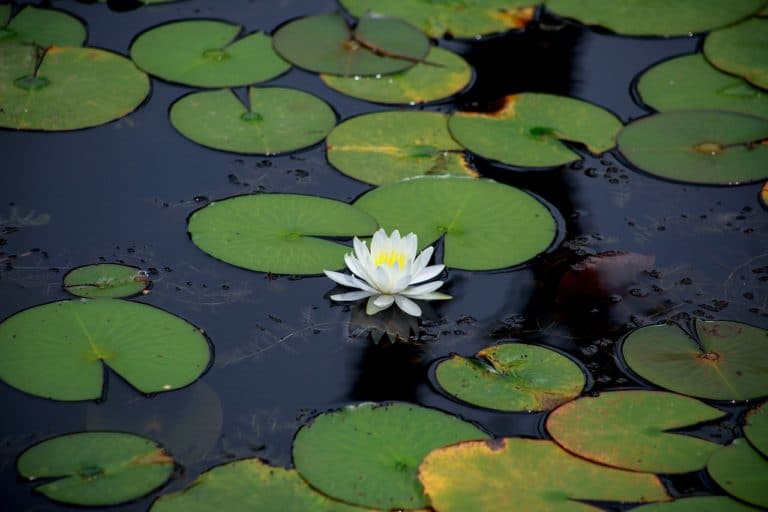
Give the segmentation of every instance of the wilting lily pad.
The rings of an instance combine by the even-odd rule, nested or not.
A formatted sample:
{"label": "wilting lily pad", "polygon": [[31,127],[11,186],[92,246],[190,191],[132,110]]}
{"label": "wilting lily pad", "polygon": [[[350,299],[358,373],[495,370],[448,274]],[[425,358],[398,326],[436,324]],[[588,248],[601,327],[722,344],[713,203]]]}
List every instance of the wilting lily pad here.
{"label": "wilting lily pad", "polygon": [[134,267],[116,264],[96,264],[77,268],[64,275],[64,288],[68,292],[81,297],[92,298],[120,298],[135,295],[146,289],[149,283],[148,274]]}
{"label": "wilting lily pad", "polygon": [[87,34],[86,29],[82,22],[73,16],[63,11],[39,8],[29,4],[23,8],[9,21],[12,4],[2,4],[0,8],[0,45],[10,43],[28,45],[35,45],[42,48],[54,45],[61,46],[80,46],[85,42]]}
{"label": "wilting lily pad", "polygon": [[170,117],[173,126],[184,136],[202,145],[231,152],[268,155],[301,149],[321,141],[336,124],[336,116],[332,109],[322,100],[305,92],[289,88],[267,87],[260,88],[252,87],[249,91],[249,105],[244,105],[230,89],[190,93],[179,100],[171,106]]}
{"label": "wilting lily pad", "polygon": [[670,393],[639,390],[605,392],[596,397],[583,397],[563,405],[553,411],[547,419],[546,428],[555,441],[569,451],[587,459],[611,466],[638,471],[660,473],[682,473],[702,469],[720,445],[684,434],[671,433],[667,431],[721,418],[725,413],[694,399]]}
{"label": "wilting lily pad", "polygon": [[746,419],[746,423],[743,429],[746,437],[753,446],[768,457],[768,402],[748,412]]}
{"label": "wilting lily pad", "polygon": [[455,354],[437,365],[435,373],[439,385],[450,394],[466,402],[487,408],[508,411],[540,411],[549,410],[579,395],[586,383],[585,375],[578,365],[565,356],[544,347],[515,343],[509,343],[489,347],[480,351],[473,360]]}
{"label": "wilting lily pad", "polygon": [[449,129],[456,140],[475,154],[510,165],[525,167],[552,167],[581,159],[580,155],[566,146],[562,141],[576,142],[584,145],[592,154],[599,154],[612,148],[615,144],[615,136],[622,126],[621,122],[610,112],[600,107],[577,99],[541,93],[524,93],[506,97],[500,110],[491,113],[459,112],[452,115],[449,121]]}
{"label": "wilting lily pad", "polygon": [[70,130],[99,125],[124,116],[139,106],[149,92],[149,81],[147,76],[135,67],[131,61],[117,54],[94,48],[76,48],[52,46],[41,52],[40,63],[37,69],[38,53],[34,46],[20,45],[0,45],[0,96],[3,100],[3,107],[0,111],[0,127],[31,130]]}
{"label": "wilting lily pad", "polygon": [[433,38],[440,38],[447,34],[460,38],[468,38],[515,29],[524,28],[535,14],[534,0],[444,0],[440,1],[406,0],[341,0],[342,6],[355,16],[360,17],[370,12],[403,19],[413,24]]}
{"label": "wilting lily pad", "polygon": [[104,506],[120,504],[140,497],[163,485],[170,477],[174,467],[173,459],[152,440],[130,434],[110,432],[88,432],[65,435],[42,442],[25,451],[18,460],[17,467],[21,476],[29,479],[52,478],[56,479],[40,485],[34,489],[53,500],[70,504],[93,506]]}
{"label": "wilting lily pad", "polygon": [[244,459],[216,467],[202,474],[188,488],[176,493],[165,495],[156,501],[149,512],[213,512],[225,510],[254,510],[275,511],[360,512],[364,509],[333,500],[309,487],[294,470],[270,466],[256,459]]}
{"label": "wilting lily pad", "polygon": [[379,187],[362,196],[355,205],[369,213],[388,231],[398,229],[404,233],[413,232],[417,234],[420,247],[426,247],[444,236],[444,263],[450,267],[471,270],[490,270],[518,265],[527,261],[549,248],[555,239],[557,224],[548,208],[534,197],[518,189],[491,181],[457,177],[420,177]]}
{"label": "wilting lily pad", "polygon": [[725,511],[732,512],[755,512],[759,510],[725,496],[696,496],[693,497],[677,499],[671,502],[647,504],[636,508],[632,508],[633,512],[721,512]]}
{"label": "wilting lily pad", "polygon": [[338,75],[369,75],[393,73],[411,67],[425,57],[429,50],[429,41],[426,36],[410,24],[396,18],[363,16],[354,29],[350,28],[342,16],[336,14],[311,16],[292,21],[278,29],[273,38],[276,51],[284,58],[297,66],[314,72]]}
{"label": "wilting lily pad", "polygon": [[434,450],[425,458],[419,469],[419,477],[435,509],[444,512],[508,510],[537,510],[579,512],[599,511],[603,509],[579,501],[586,500],[634,502],[650,502],[670,499],[657,476],[615,469],[592,463],[571,455],[550,441],[514,438],[507,438],[490,441],[470,441]]}
{"label": "wilting lily pad", "polygon": [[740,76],[762,88],[768,88],[768,53],[766,49],[768,45],[768,19],[760,18],[751,18],[741,23],[710,33],[705,40],[703,50],[706,57],[712,64],[726,72]]}
{"label": "wilting lily pad", "polygon": [[432,47],[425,59],[425,63],[419,63],[412,67],[394,74],[368,77],[363,76],[347,77],[322,74],[321,79],[330,87],[346,95],[374,102],[393,104],[414,104],[435,101],[448,97],[461,91],[469,84],[473,75],[472,69],[462,57],[450,51],[437,47]]}
{"label": "wilting lily pad", "polygon": [[696,397],[719,400],[746,400],[768,395],[768,361],[764,356],[768,350],[768,331],[742,323],[723,321],[706,321],[696,320],[696,339],[690,336],[675,324],[664,324],[642,327],[632,332],[623,342],[622,355],[631,369],[648,381],[675,392]]}
{"label": "wilting lily pad", "polygon": [[643,73],[637,85],[637,89],[644,103],[658,111],[709,109],[724,110],[743,113],[768,118],[768,93],[752,86],[741,78],[721,72],[710,65],[702,55],[698,53],[675,58],[662,62]]}
{"label": "wilting lily pad", "polygon": [[585,24],[603,26],[617,33],[629,35],[664,36],[687,35],[691,33],[703,32],[734,23],[761,10],[764,4],[764,0],[737,0],[726,2],[719,0],[677,0],[670,2],[663,0],[612,0],[608,2],[604,0],[546,0],[546,7],[557,15],[575,19]]}
{"label": "wilting lily pad", "polygon": [[737,184],[755,181],[768,177],[768,144],[762,142],[768,139],[768,120],[735,113],[716,111],[680,111],[656,114],[631,123],[622,130],[618,137],[619,149],[630,162],[642,170],[664,178],[685,182],[720,185]]}
{"label": "wilting lily pad", "polygon": [[346,502],[368,507],[384,509],[425,507],[429,504],[417,478],[417,469],[424,456],[433,449],[469,439],[488,439],[487,435],[473,425],[441,411],[404,403],[381,405],[366,403],[319,415],[297,433],[293,448],[293,458],[296,469],[310,485],[330,496]]}
{"label": "wilting lily pad", "polygon": [[419,175],[443,175],[447,174],[477,176],[467,163],[463,148],[450,135],[447,125],[447,115],[435,112],[411,111],[388,111],[361,115],[347,120],[337,126],[327,137],[327,153],[329,162],[343,173],[365,182],[380,185]]}
{"label": "wilting lily pad", "polygon": [[200,87],[235,87],[268,80],[287,71],[291,66],[273,51],[271,37],[262,33],[252,33],[236,40],[242,30],[241,26],[220,21],[206,20],[187,20],[169,23],[152,29],[140,35],[131,46],[131,56],[138,66],[149,73],[165,80]]}
{"label": "wilting lily pad", "polygon": [[105,299],[90,300],[82,299],[56,302],[28,309],[12,316],[0,324],[0,379],[25,392],[42,397],[68,401],[98,399],[103,394],[105,365],[142,393],[160,392],[184,387],[198,378],[207,367],[211,354],[207,341],[198,329],[180,318],[152,306],[123,300]]}
{"label": "wilting lily pad", "polygon": [[722,448],[713,454],[707,465],[707,471],[717,484],[730,494],[744,501],[763,507],[768,507],[768,460],[752,448],[744,438],[736,438],[731,445]]}
{"label": "wilting lily pad", "polygon": [[235,197],[211,203],[193,214],[189,220],[188,230],[194,243],[201,249],[216,258],[231,264],[251,270],[284,274],[318,274],[325,270],[339,269],[344,266],[343,255],[351,251],[350,247],[323,238],[338,237],[369,236],[378,228],[376,221],[363,211],[345,203],[319,197],[285,194],[259,194]]}

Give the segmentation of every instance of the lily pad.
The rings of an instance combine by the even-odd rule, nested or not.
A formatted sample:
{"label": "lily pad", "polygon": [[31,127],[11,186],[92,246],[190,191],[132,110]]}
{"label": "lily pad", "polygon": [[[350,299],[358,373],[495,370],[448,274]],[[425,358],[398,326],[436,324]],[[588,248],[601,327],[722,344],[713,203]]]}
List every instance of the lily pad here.
{"label": "lily pad", "polygon": [[670,59],[656,65],[641,75],[637,89],[644,103],[658,111],[709,109],[724,110],[768,118],[768,93],[752,86],[741,78],[723,73],[711,66],[700,53]]}
{"label": "lily pad", "polygon": [[632,508],[633,512],[721,512],[725,511],[732,512],[755,512],[759,510],[725,496],[696,496],[693,497],[677,499],[671,502],[647,504],[636,508]]}
{"label": "lily pad", "polygon": [[763,143],[768,137],[768,120],[740,114],[720,111],[678,111],[658,114],[643,118],[628,125],[618,135],[619,150],[631,163],[646,172],[668,179],[685,182],[718,185],[736,185],[768,178],[768,144]]}
{"label": "lily pad", "polygon": [[242,30],[241,26],[221,21],[207,20],[186,20],[165,24],[143,33],[133,43],[130,50],[131,56],[138,66],[150,74],[171,82],[200,87],[236,87],[269,80],[287,71],[291,66],[273,51],[271,37],[262,33],[254,33],[238,38]]}
{"label": "lily pad", "polygon": [[433,449],[469,439],[488,439],[487,435],[473,425],[441,411],[404,403],[381,405],[366,403],[321,415],[299,430],[294,441],[293,458],[295,466],[299,473],[311,486],[332,497],[352,504],[388,510],[398,508],[413,509],[430,505],[417,478],[417,469],[424,456]]}
{"label": "lily pad", "polygon": [[692,33],[703,32],[728,25],[760,11],[764,4],[764,0],[737,0],[726,2],[718,0],[677,0],[670,2],[663,0],[613,0],[609,2],[602,0],[546,0],[546,7],[557,15],[575,19],[585,24],[602,26],[620,34],[640,36],[686,36]]}
{"label": "lily pad", "polygon": [[752,448],[744,438],[736,438],[731,445],[722,448],[713,454],[707,465],[707,471],[717,484],[733,496],[749,503],[768,508],[768,461],[759,453]]}
{"label": "lily pad", "polygon": [[87,298],[120,298],[133,296],[145,290],[149,284],[149,279],[147,273],[134,267],[116,264],[96,264],[77,268],[64,275],[64,289],[74,295]]}
{"label": "lily pad", "polygon": [[743,429],[746,437],[752,445],[764,455],[768,456],[768,402],[767,402],[749,412],[746,418],[746,423]]}
{"label": "lily pad", "polygon": [[596,512],[604,509],[581,502],[581,500],[639,502],[669,500],[664,486],[656,476],[615,469],[591,463],[567,453],[551,441],[514,438],[507,438],[490,441],[469,441],[432,451],[420,466],[419,477],[435,509],[444,512],[508,510],[544,510],[554,512]]}
{"label": "lily pad", "polygon": [[327,153],[329,162],[342,172],[361,181],[378,185],[399,181],[404,178],[422,175],[478,175],[468,166],[463,149],[450,135],[447,125],[447,115],[435,112],[411,111],[389,111],[361,115],[347,120],[336,127],[327,137]]}
{"label": "lily pad", "polygon": [[89,432],[65,435],[42,442],[25,451],[18,460],[17,467],[21,476],[28,479],[51,478],[56,479],[38,486],[34,489],[55,501],[71,504],[90,506],[104,506],[120,504],[140,497],[163,485],[170,477],[174,467],[173,459],[153,441],[132,434],[109,432]]}
{"label": "lily pad", "polygon": [[207,367],[212,354],[207,341],[198,329],[180,318],[148,305],[121,300],[107,299],[88,300],[81,299],[56,302],[32,308],[13,315],[0,324],[0,379],[12,386],[32,395],[67,401],[99,399],[103,395],[105,365],[142,393],[152,393],[181,388],[196,380]]}
{"label": "lily pad", "polygon": [[639,390],[605,392],[596,397],[583,397],[563,405],[553,411],[547,418],[546,428],[556,442],[572,453],[598,463],[630,470],[657,473],[683,473],[703,469],[709,458],[720,446],[715,443],[687,435],[667,432],[677,429],[720,418],[724,413],[695,399],[670,393]]}
{"label": "lily pad", "polygon": [[134,66],[131,61],[117,54],[96,48],[48,47],[39,58],[36,47],[23,45],[0,45],[0,95],[3,99],[3,107],[0,111],[0,127],[29,130],[44,130],[48,131],[71,130],[100,125],[119,118],[129,113],[139,106],[149,93],[150,86],[148,77]]}
{"label": "lily pad", "polygon": [[562,165],[583,158],[578,153],[568,148],[562,141],[582,143],[592,154],[600,154],[615,146],[615,137],[622,125],[618,118],[605,109],[577,99],[541,93],[523,93],[506,97],[500,110],[491,113],[469,112],[459,112],[452,115],[449,121],[449,129],[456,140],[472,152],[486,158],[510,165],[524,167],[550,167]]}
{"label": "lily pad", "polygon": [[374,102],[389,104],[415,104],[435,101],[443,99],[462,91],[472,80],[473,70],[461,56],[450,51],[437,47],[432,47],[426,57],[425,61],[405,70],[393,74],[368,77],[363,76],[349,77],[322,74],[321,79],[330,87],[346,95]]}
{"label": "lily pad", "polygon": [[488,270],[509,267],[524,263],[549,248],[555,240],[558,225],[549,209],[534,197],[518,189],[491,181],[457,177],[421,177],[382,186],[367,193],[357,200],[355,205],[372,215],[387,232],[397,228],[403,233],[413,232],[417,234],[420,246],[425,247],[444,237],[444,264],[450,267],[471,270]]}
{"label": "lily pad", "polygon": [[438,364],[435,373],[437,381],[446,392],[465,402],[487,408],[506,411],[543,411],[551,409],[578,396],[586,384],[586,378],[579,366],[567,357],[547,348],[516,343],[509,343],[489,347],[480,351],[474,359],[468,359],[458,355],[454,355]]}
{"label": "lily pad", "polygon": [[741,23],[710,33],[704,41],[703,50],[705,56],[716,67],[728,73],[737,75],[764,89],[768,88],[768,53],[766,49],[768,45],[768,19],[760,18],[751,18]]}
{"label": "lily pad", "polygon": [[696,397],[718,400],[746,400],[768,395],[768,362],[763,356],[768,350],[768,331],[742,323],[723,321],[705,321],[697,320],[695,338],[690,336],[675,324],[664,324],[642,327],[629,334],[622,343],[622,355],[631,369],[643,378],[657,385],[675,392]]}
{"label": "lily pad", "polygon": [[761,204],[764,208],[768,209],[768,182],[766,182],[761,189],[759,195],[759,200]]}
{"label": "lily pad", "polygon": [[0,8],[0,45],[12,43],[12,44],[33,45],[43,48],[54,45],[59,46],[80,46],[85,42],[87,35],[86,29],[82,22],[73,16],[63,11],[51,9],[39,8],[29,4],[23,8],[9,21],[11,10],[11,4],[2,4]]}
{"label": "lily pad", "polygon": [[272,155],[300,149],[321,141],[337,123],[335,113],[324,101],[308,93],[294,89],[274,87],[250,87],[249,92],[249,105],[244,105],[230,89],[190,93],[171,106],[170,119],[173,125],[182,135],[204,146],[237,153]]}
{"label": "lily pad", "polygon": [[339,269],[344,266],[343,255],[351,251],[350,247],[323,238],[338,237],[369,236],[378,228],[376,221],[364,211],[342,202],[318,197],[286,194],[260,194],[235,197],[211,203],[193,214],[189,220],[188,230],[195,245],[212,256],[231,264],[251,270],[284,274],[318,274],[325,270]]}
{"label": "lily pad", "polygon": [[370,12],[403,19],[413,24],[433,38],[438,38],[448,35],[459,38],[468,38],[523,28],[533,19],[535,13],[534,0],[448,0],[434,1],[412,0],[341,0],[342,6],[355,16],[360,17]]}

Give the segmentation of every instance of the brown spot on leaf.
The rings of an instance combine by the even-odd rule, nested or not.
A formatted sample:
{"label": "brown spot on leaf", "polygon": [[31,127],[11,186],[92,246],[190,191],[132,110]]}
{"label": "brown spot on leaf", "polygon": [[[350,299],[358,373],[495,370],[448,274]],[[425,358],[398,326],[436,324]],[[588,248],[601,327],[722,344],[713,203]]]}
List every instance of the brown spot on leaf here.
{"label": "brown spot on leaf", "polygon": [[134,458],[131,462],[132,465],[142,465],[165,464],[173,464],[173,458],[166,452],[162,449],[158,448],[158,449],[146,454]]}
{"label": "brown spot on leaf", "polygon": [[484,442],[491,451],[495,452],[500,451],[505,449],[506,445],[506,439],[502,438],[498,438],[494,439],[490,439]]}

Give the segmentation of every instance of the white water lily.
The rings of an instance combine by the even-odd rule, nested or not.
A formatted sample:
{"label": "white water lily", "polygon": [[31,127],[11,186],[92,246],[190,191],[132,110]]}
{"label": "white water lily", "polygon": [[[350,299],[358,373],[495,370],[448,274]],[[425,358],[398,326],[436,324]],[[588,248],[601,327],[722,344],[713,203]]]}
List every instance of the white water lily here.
{"label": "white water lily", "polygon": [[353,301],[368,298],[366,312],[370,316],[388,308],[394,303],[404,312],[413,316],[421,316],[421,309],[413,300],[442,300],[451,299],[451,295],[435,292],[443,285],[443,281],[436,281],[425,283],[442,272],[444,265],[427,265],[433,253],[433,247],[428,247],[417,256],[417,237],[413,232],[402,238],[399,231],[395,229],[389,237],[384,229],[380,229],[373,235],[370,250],[365,243],[354,237],[354,254],[345,254],[345,263],[353,275],[325,270],[325,275],[340,285],[359,289],[356,291],[333,295],[331,299],[337,301]]}

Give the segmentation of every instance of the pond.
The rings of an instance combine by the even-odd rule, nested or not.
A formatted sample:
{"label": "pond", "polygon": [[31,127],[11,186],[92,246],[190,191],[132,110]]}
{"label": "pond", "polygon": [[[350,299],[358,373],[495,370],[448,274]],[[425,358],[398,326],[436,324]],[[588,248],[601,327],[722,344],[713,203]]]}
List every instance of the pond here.
{"label": "pond", "polygon": [[[553,217],[553,232],[536,255],[486,270],[467,270],[472,264],[450,264],[441,278],[452,300],[421,302],[424,313],[417,321],[394,308],[369,318],[363,306],[330,300],[342,288],[317,272],[256,271],[231,264],[187,233],[195,214],[236,195],[299,194],[352,203],[378,187],[344,174],[331,165],[323,135],[275,156],[207,147],[170,121],[180,98],[203,89],[151,77],[151,93],[130,113],[104,125],[67,131],[1,129],[0,144],[5,163],[0,178],[0,320],[41,305],[73,298],[62,286],[66,273],[85,264],[118,263],[141,269],[151,283],[147,291],[121,301],[154,306],[198,328],[203,374],[171,392],[140,393],[128,374],[108,370],[95,399],[59,401],[20,391],[3,377],[0,387],[0,501],[8,511],[83,510],[48,499],[16,471],[20,454],[46,440],[68,433],[106,431],[133,433],[160,443],[174,458],[170,479],[110,509],[118,512],[148,510],[159,497],[185,489],[207,469],[237,460],[255,458],[273,466],[292,468],[297,458],[306,458],[309,482],[322,491],[324,467],[333,481],[344,481],[345,465],[365,464],[369,456],[340,419],[324,414],[353,404],[393,402],[385,408],[358,407],[389,436],[386,425],[411,404],[430,408],[414,424],[429,425],[429,432],[413,432],[412,444],[428,443],[459,417],[474,428],[436,447],[466,439],[511,438],[490,447],[527,453],[520,440],[557,438],[565,447],[599,431],[625,447],[644,443],[644,427],[669,429],[724,446],[744,437],[745,415],[768,395],[766,333],[743,326],[768,329],[768,214],[759,199],[768,164],[765,104],[751,154],[763,169],[730,181],[749,181],[735,186],[674,181],[636,168],[611,140],[605,152],[589,153],[589,143],[566,142],[579,158],[563,165],[515,165],[467,152],[468,172],[523,191]],[[331,88],[315,73],[287,65],[264,84],[307,92],[329,104],[336,123],[365,114],[401,110],[450,114],[467,111],[467,119],[495,118],[504,106],[524,107],[504,98],[518,93],[541,93],[571,97],[602,107],[625,125],[652,113],[637,93],[637,77],[659,61],[701,51],[707,33],[670,37],[624,36],[540,9],[526,28],[475,38],[442,37],[431,42],[462,56],[475,72],[471,82],[461,93],[428,104],[388,105],[353,98]],[[336,0],[187,0],[122,10],[99,2],[16,2],[63,10],[87,26],[87,45],[128,56],[139,35],[168,22],[191,19],[222,20],[271,35],[294,19],[340,11]],[[569,397],[507,411],[473,405],[474,398],[439,377],[438,364],[456,362],[497,375],[505,371],[494,352],[483,362],[464,360],[489,347],[511,343],[548,347],[547,354],[568,356],[583,379]],[[686,336],[673,322],[699,337],[698,344],[736,328],[751,361],[751,390],[745,394],[707,396],[706,381],[683,364],[683,378],[657,386],[652,384],[654,348],[641,347],[629,357],[629,334],[663,322],[670,343]],[[609,418],[598,408],[586,413],[570,406],[620,390],[645,390],[668,411],[685,395],[701,396],[708,409],[664,426],[645,425],[642,413]],[[633,468],[660,475],[662,498],[725,494],[704,461],[675,469]],[[494,223],[504,243],[527,237],[527,223],[506,214],[506,200],[486,203],[481,223]],[[123,304],[111,314],[143,340],[162,327]],[[335,461],[295,442],[323,428],[340,438]],[[627,510],[640,499],[625,495],[590,494],[573,497],[608,510]],[[741,500],[768,507],[765,494],[752,498],[749,491],[764,485],[768,471],[758,461],[757,480],[750,480]],[[546,488],[546,466],[524,476],[536,492],[567,492]],[[53,389],[66,387],[53,365],[28,378],[35,382],[53,380]],[[588,459],[620,467],[598,448],[569,449]],[[448,239],[436,242],[436,260],[449,262],[451,247]],[[420,212],[422,195],[409,202],[392,202],[392,209]],[[576,132],[595,130],[596,118],[585,115]],[[680,395],[660,394],[682,381],[693,381]],[[78,473],[86,483],[103,471],[96,465],[93,476],[81,466]],[[422,470],[427,481],[441,454],[436,454]],[[531,135],[554,138],[551,129],[534,126]],[[87,99],[70,112],[74,119],[90,108]],[[443,155],[464,154],[461,144],[454,143]],[[507,143],[502,137],[489,143],[491,154]],[[434,204],[455,199],[441,188]],[[432,408],[450,414],[430,423]],[[397,461],[410,471],[419,465],[419,460]],[[351,247],[352,236],[328,236]],[[549,417],[547,410],[580,395]],[[392,129],[406,131],[409,124],[395,119]],[[249,91],[237,86],[234,93],[244,102]],[[391,342],[385,328],[397,330],[401,338]],[[696,120],[671,134],[695,130]],[[411,161],[434,156],[429,147]],[[720,357],[718,351],[701,349],[702,356]],[[477,194],[491,202],[496,189]],[[546,107],[568,115],[569,106]],[[471,128],[468,135],[482,135],[485,128]],[[178,355],[192,360],[192,348]],[[553,462],[555,471],[571,462]],[[638,359],[630,370],[626,358]],[[567,418],[581,413],[577,424]]]}

